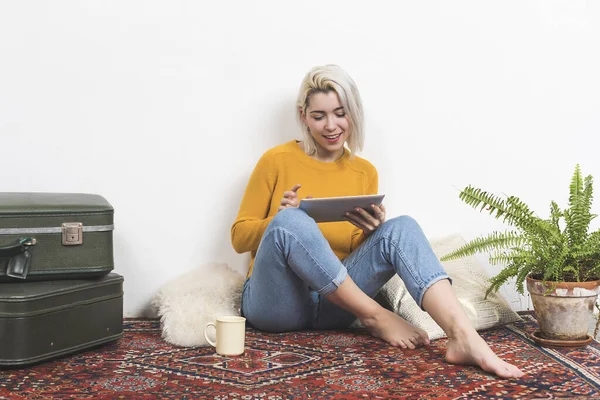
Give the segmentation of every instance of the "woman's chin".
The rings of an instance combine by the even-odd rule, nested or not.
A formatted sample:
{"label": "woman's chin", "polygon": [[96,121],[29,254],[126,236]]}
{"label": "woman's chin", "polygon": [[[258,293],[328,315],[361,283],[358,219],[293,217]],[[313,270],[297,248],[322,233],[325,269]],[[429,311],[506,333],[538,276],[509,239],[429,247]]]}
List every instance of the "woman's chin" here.
{"label": "woman's chin", "polygon": [[345,142],[341,136],[337,141],[333,142],[327,141],[323,141],[320,143],[323,148],[328,150],[329,151],[336,151],[341,150],[344,146],[344,142]]}

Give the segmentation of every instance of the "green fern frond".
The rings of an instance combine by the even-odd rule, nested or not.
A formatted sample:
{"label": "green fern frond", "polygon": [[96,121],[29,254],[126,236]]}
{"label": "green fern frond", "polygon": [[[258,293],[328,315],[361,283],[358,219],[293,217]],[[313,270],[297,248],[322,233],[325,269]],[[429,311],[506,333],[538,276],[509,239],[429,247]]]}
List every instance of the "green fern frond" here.
{"label": "green fern frond", "polygon": [[586,281],[592,278],[596,278],[600,277],[600,253],[600,230],[597,230],[589,235],[584,244],[570,254],[572,263],[578,263],[581,270],[588,271],[583,275],[581,277],[582,281]]}
{"label": "green fern frond", "polygon": [[495,254],[490,256],[488,260],[489,264],[492,265],[504,265],[504,266],[508,265],[512,263],[514,259],[514,255],[508,254],[504,252],[496,252]]}
{"label": "green fern frond", "polygon": [[532,222],[539,219],[533,215],[528,206],[517,197],[513,196],[509,196],[506,201],[507,208],[507,212],[512,218],[504,218],[508,223],[524,230],[528,230],[531,226]]}
{"label": "green fern frond", "polygon": [[585,271],[585,275],[582,277],[582,281],[587,281],[600,279],[600,262],[598,262],[591,267]]}
{"label": "green fern frond", "polygon": [[463,189],[459,195],[459,198],[469,205],[476,209],[481,203],[482,205],[480,211],[487,207],[490,213],[497,209],[505,209],[504,201],[500,197],[486,192],[468,185],[465,189]]}
{"label": "green fern frond", "polygon": [[600,260],[600,250],[598,247],[598,243],[594,244],[587,240],[586,244],[579,249],[571,252],[570,256],[574,259],[593,259],[595,258]]}
{"label": "green fern frond", "polygon": [[584,181],[584,188],[582,197],[581,201],[582,205],[582,210],[586,215],[591,215],[591,206],[593,199],[593,177],[589,174]]}
{"label": "green fern frond", "polygon": [[599,230],[595,231],[588,235],[588,237],[585,242],[582,248],[587,248],[600,250],[600,228]]}
{"label": "green fern frond", "polygon": [[487,237],[477,238],[469,242],[452,252],[440,258],[441,261],[448,261],[457,259],[479,253],[484,253],[494,249],[499,249],[508,248],[512,246],[519,246],[523,244],[523,239],[519,233],[512,231],[508,231],[506,232],[494,232]]}
{"label": "green fern frond", "polygon": [[481,204],[480,211],[487,210],[491,215],[497,219],[503,216],[503,221],[515,226],[520,226],[522,220],[531,217],[533,214],[526,205],[517,198],[513,196],[509,197],[506,201],[496,195],[488,193],[472,186],[469,186],[460,193],[459,197],[467,204],[477,209]]}
{"label": "green fern frond", "polygon": [[572,209],[576,207],[579,202],[581,196],[583,191],[583,182],[582,178],[579,164],[576,164],[575,170],[571,180],[570,187],[569,204],[569,208]]}
{"label": "green fern frond", "polygon": [[498,291],[501,286],[509,279],[517,275],[519,270],[519,266],[515,264],[508,266],[500,271],[497,275],[490,279],[491,286],[487,289],[486,294],[486,298],[489,293],[493,292]]}
{"label": "green fern frond", "polygon": [[591,235],[588,236],[588,240],[593,240],[600,239],[600,229],[597,230],[589,234]]}
{"label": "green fern frond", "polygon": [[542,218],[532,217],[527,225],[522,227],[525,232],[533,238],[537,238],[543,241],[547,245],[553,243],[560,243],[563,239],[560,227],[546,220],[540,219]]}
{"label": "green fern frond", "polygon": [[555,226],[558,231],[560,231],[560,227],[559,223],[560,219],[563,215],[563,214],[556,202],[552,201],[551,204],[550,212],[551,218],[550,222],[551,222],[553,226]]}
{"label": "green fern frond", "polygon": [[532,272],[533,268],[531,264],[523,264],[520,268],[517,274],[517,277],[515,283],[518,292],[523,295],[524,293],[524,284],[526,279],[528,275]]}
{"label": "green fern frond", "polygon": [[552,255],[546,260],[544,269],[543,280],[556,281],[562,281],[564,276],[564,272],[565,260],[566,260],[570,250],[568,246],[564,246],[559,253],[555,252],[552,252]]}
{"label": "green fern frond", "polygon": [[501,265],[506,266],[514,264],[521,264],[525,262],[529,262],[529,259],[531,254],[529,250],[524,252],[518,247],[513,247],[508,249],[501,249],[497,250],[490,255],[488,262],[492,265]]}
{"label": "green fern frond", "polygon": [[571,245],[580,245],[585,239],[590,222],[595,216],[590,212],[593,195],[592,186],[592,175],[588,176],[583,180],[580,172],[579,165],[577,165],[570,185],[569,208],[565,216],[567,224],[566,230],[569,236]]}
{"label": "green fern frond", "polygon": [[580,202],[578,209],[582,217],[581,236],[582,239],[586,237],[590,222],[594,219],[597,215],[591,213],[591,206],[593,198],[593,179],[591,175],[588,175],[584,181],[584,188],[583,193],[581,197]]}
{"label": "green fern frond", "polygon": [[588,225],[597,215],[591,213],[591,207],[593,199],[593,178],[590,174],[585,178],[584,185],[584,190],[582,198],[582,209],[587,218]]}
{"label": "green fern frond", "polygon": [[579,282],[581,281],[580,278],[578,269],[571,265],[569,265],[563,268],[563,273],[570,273],[574,275],[572,276],[575,276],[576,281]]}

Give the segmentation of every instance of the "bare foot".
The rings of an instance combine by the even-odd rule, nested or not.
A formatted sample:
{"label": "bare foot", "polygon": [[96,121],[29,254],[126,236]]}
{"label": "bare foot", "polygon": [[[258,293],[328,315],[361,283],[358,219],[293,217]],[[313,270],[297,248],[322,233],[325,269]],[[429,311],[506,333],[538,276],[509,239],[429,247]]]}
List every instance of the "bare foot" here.
{"label": "bare foot", "polygon": [[519,368],[500,359],[490,348],[474,329],[473,332],[469,332],[464,335],[460,335],[449,339],[447,347],[446,357],[446,361],[452,364],[458,364],[479,366],[483,370],[494,374],[502,378],[519,378],[525,374]]}
{"label": "bare foot", "polygon": [[426,345],[430,343],[427,332],[411,324],[396,314],[386,309],[381,308],[378,314],[360,321],[365,325],[366,329],[375,337],[380,338],[393,346],[405,349],[414,349],[419,346]]}

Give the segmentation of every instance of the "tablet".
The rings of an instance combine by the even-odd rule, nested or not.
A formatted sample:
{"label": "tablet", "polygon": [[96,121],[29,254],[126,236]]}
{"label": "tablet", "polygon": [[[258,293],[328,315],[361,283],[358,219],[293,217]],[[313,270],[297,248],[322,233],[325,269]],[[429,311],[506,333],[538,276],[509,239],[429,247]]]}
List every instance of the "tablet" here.
{"label": "tablet", "polygon": [[347,221],[344,217],[345,212],[353,211],[357,206],[373,214],[371,204],[381,205],[385,195],[381,194],[375,195],[347,196],[322,198],[302,199],[298,208],[305,210],[316,222],[324,222]]}

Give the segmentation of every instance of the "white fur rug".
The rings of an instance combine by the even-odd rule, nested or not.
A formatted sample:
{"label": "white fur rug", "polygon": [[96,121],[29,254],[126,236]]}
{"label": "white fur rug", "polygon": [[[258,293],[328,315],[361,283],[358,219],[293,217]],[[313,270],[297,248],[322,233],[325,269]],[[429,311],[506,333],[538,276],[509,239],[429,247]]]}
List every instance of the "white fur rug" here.
{"label": "white fur rug", "polygon": [[[240,315],[240,306],[242,289],[245,278],[242,274],[232,270],[227,264],[215,263],[201,266],[182,275],[165,284],[157,293],[152,302],[152,306],[161,319],[162,333],[165,340],[175,345],[189,347],[208,346],[204,334],[204,329],[207,323],[215,321],[215,317],[221,315]],[[209,329],[209,334],[214,341],[214,329]]]}

